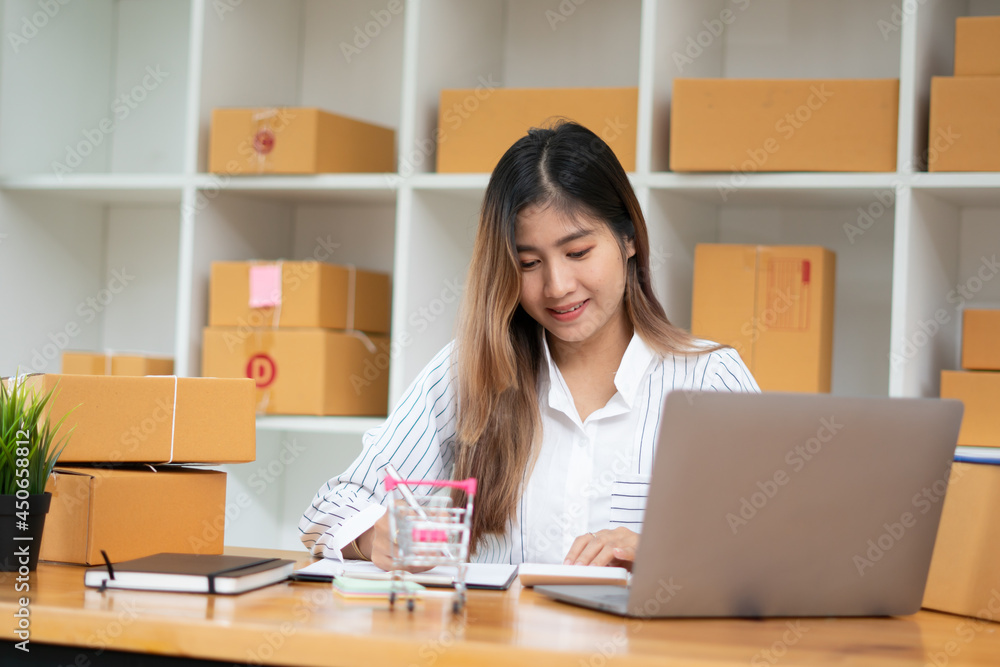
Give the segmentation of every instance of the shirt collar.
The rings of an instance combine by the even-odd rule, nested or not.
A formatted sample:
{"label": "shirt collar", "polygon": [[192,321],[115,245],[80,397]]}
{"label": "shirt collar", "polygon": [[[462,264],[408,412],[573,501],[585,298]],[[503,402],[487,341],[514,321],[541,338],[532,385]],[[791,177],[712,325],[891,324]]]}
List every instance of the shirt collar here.
{"label": "shirt collar", "polygon": [[651,363],[655,357],[653,352],[638,334],[634,333],[624,354],[619,368],[615,377],[615,384],[618,391],[629,407],[633,408],[643,379]]}
{"label": "shirt collar", "polygon": [[[615,376],[615,385],[622,400],[632,409],[640,388],[640,384],[655,356],[653,352],[638,334],[634,332]],[[575,414],[575,408],[572,404],[571,394],[551,355],[546,336],[543,334],[543,348],[548,381],[547,398],[550,407],[571,414]]]}

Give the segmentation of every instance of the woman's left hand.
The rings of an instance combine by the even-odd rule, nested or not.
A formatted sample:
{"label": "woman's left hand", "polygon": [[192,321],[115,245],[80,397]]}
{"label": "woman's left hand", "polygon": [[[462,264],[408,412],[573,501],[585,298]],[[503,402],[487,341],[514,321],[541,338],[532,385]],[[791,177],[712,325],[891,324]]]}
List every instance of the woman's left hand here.
{"label": "woman's left hand", "polygon": [[609,530],[601,530],[594,533],[588,533],[575,539],[565,559],[564,564],[608,566],[607,565],[624,567],[631,570],[639,540],[639,534],[624,527],[619,527]]}

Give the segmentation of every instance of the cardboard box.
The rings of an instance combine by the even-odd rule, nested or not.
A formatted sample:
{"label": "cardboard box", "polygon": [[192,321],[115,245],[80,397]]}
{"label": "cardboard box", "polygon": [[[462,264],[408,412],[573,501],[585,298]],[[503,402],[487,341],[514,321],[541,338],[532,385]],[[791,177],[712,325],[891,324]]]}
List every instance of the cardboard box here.
{"label": "cardboard box", "polygon": [[47,409],[55,420],[70,412],[56,437],[73,428],[73,432],[59,459],[59,463],[233,463],[253,461],[255,457],[254,385],[251,381],[163,377],[127,377],[47,374],[28,377],[27,382],[43,393],[59,386]]}
{"label": "cardboard box", "polygon": [[945,499],[923,601],[925,608],[996,621],[1000,619],[1000,520],[993,510],[1000,505],[1000,465],[955,462],[952,467],[949,485]]}
{"label": "cardboard box", "polygon": [[979,446],[1000,447],[1000,412],[997,408],[1000,403],[1000,372],[984,371],[941,371],[941,398],[955,398],[963,401],[965,408],[958,440],[959,446]]}
{"label": "cardboard box", "polygon": [[209,172],[239,174],[278,173],[291,174],[374,172],[395,172],[394,148],[395,132],[391,129],[313,108],[282,107],[278,108],[219,108],[213,110],[209,150]]}
{"label": "cardboard box", "polygon": [[727,79],[674,79],[671,106],[670,169],[679,172],[761,172],[806,171],[886,172],[896,170],[898,99],[898,80],[749,80]]}
{"label": "cardboard box", "polygon": [[1000,76],[1000,16],[983,16],[981,17],[960,17],[956,20],[954,76]]}
{"label": "cardboard box", "polygon": [[588,128],[607,142],[626,171],[635,171],[638,89],[634,87],[624,88],[558,88],[512,89],[481,87],[477,89],[442,90],[440,97],[439,118],[437,134],[437,173],[490,173],[504,153],[532,127],[549,127],[558,119],[572,120]]}
{"label": "cardboard box", "polygon": [[211,269],[209,323],[213,327],[278,327],[352,329],[373,333],[389,333],[391,317],[391,278],[388,274],[312,261],[289,261],[285,262],[214,262]]}
{"label": "cardboard box", "polygon": [[1000,76],[994,77],[932,77],[931,88],[928,149],[928,170],[932,172],[1000,171]]}
{"label": "cardboard box", "polygon": [[691,331],[698,337],[731,346],[737,350],[762,389],[774,391],[830,392],[831,382],[835,274],[835,254],[827,249],[813,246],[764,246],[721,244],[698,244],[695,250],[694,282]]}
{"label": "cardboard box", "polygon": [[962,342],[962,368],[970,370],[1000,370],[1000,309],[965,309],[963,313]]}
{"label": "cardboard box", "polygon": [[104,563],[100,551],[105,550],[112,561],[117,562],[163,552],[219,554],[223,549],[226,495],[226,474],[222,472],[168,467],[159,470],[59,467],[50,478],[46,490],[53,494],[49,513],[46,517],[39,559],[92,565]]}
{"label": "cardboard box", "polygon": [[[207,377],[251,377],[257,384],[257,409],[259,413],[274,414],[383,416],[387,414],[389,365],[390,357],[388,336],[368,336],[324,329],[244,329],[211,327],[204,329],[202,374]],[[374,351],[366,346],[365,338],[374,347]]]}
{"label": "cardboard box", "polygon": [[107,355],[103,353],[76,351],[64,351],[62,357],[61,374],[107,375],[126,376],[172,375],[174,370],[173,358],[128,354],[117,354]]}

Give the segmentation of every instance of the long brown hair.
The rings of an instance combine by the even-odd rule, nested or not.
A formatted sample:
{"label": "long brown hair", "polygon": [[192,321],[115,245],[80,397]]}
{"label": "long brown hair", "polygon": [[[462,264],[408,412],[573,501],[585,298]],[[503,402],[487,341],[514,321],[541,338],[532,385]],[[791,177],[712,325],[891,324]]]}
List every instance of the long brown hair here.
{"label": "long brown hair", "polygon": [[[484,197],[465,292],[456,341],[459,406],[455,478],[476,477],[478,486],[470,543],[474,551],[485,534],[503,534],[508,520],[513,518],[541,436],[537,383],[543,356],[543,328],[519,306],[521,276],[514,238],[518,214],[528,206],[549,205],[570,216],[581,215],[606,223],[619,244],[626,265],[625,310],[634,330],[658,355],[703,352],[689,333],[671,324],[653,292],[649,266],[649,242],[643,214],[623,168],[608,145],[589,129],[568,121],[547,129],[533,128],[504,154],[493,171]],[[627,258],[626,248],[630,241],[636,253]],[[465,502],[460,491],[453,494],[456,503]]]}

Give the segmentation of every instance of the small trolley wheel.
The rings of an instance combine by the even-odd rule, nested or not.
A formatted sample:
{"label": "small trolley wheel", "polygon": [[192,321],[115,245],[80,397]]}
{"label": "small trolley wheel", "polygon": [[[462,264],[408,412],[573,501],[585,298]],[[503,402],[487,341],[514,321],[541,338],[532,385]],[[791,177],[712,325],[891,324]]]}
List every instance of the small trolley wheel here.
{"label": "small trolley wheel", "polygon": [[461,611],[463,606],[463,602],[459,600],[453,601],[452,610],[453,614],[459,614]]}
{"label": "small trolley wheel", "polygon": [[390,608],[394,608],[394,604],[396,599],[396,594],[393,590],[389,595],[389,602]]}
{"label": "small trolley wheel", "polygon": [[409,612],[413,612],[415,608],[415,602],[412,598],[407,601],[407,608]]}

